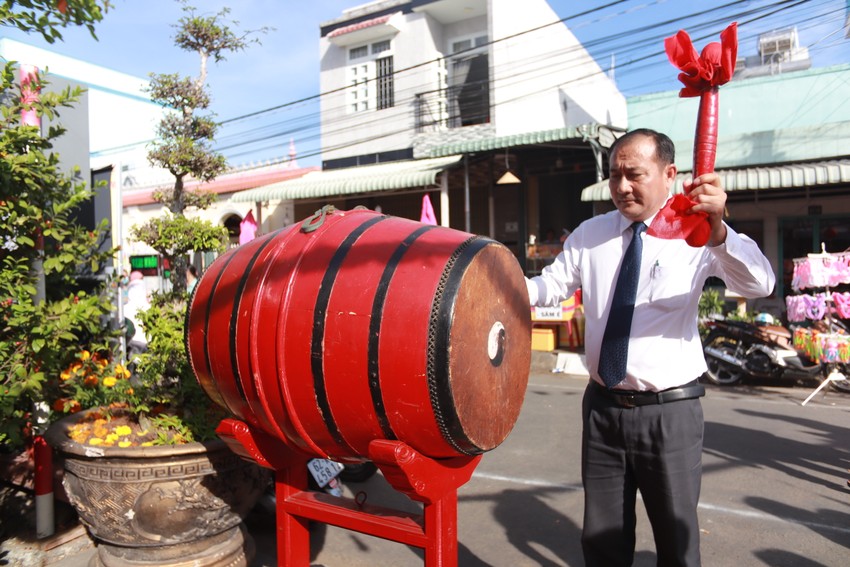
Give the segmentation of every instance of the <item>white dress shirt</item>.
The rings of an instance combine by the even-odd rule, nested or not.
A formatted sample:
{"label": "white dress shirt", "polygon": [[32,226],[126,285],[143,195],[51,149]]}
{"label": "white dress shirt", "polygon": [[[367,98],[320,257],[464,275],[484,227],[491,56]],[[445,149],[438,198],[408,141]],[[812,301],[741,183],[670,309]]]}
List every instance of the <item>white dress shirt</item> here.
{"label": "white dress shirt", "polygon": [[[666,240],[643,234],[643,249],[638,287],[631,329],[626,378],[616,389],[647,391],[658,391],[688,383],[703,374],[707,370],[697,325],[698,302],[706,279],[711,276],[721,278],[729,289],[746,298],[764,297],[770,294],[775,284],[775,273],[754,241],[727,228],[726,242],[714,247],[692,247],[683,240]],[[631,222],[617,210],[585,220],[568,238],[560,255],[537,276],[527,280],[531,305],[553,306],[570,297],[580,288],[586,321],[585,334],[586,361],[592,378],[604,385],[598,373],[599,352],[621,260],[632,237]]]}

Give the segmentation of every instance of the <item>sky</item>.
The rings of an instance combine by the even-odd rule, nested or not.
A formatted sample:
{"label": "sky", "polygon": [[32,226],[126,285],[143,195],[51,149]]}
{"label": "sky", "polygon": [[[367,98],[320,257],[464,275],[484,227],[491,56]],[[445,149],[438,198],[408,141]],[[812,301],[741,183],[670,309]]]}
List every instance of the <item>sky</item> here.
{"label": "sky", "polygon": [[[231,9],[228,19],[237,21],[236,30],[255,30],[266,26],[274,28],[256,37],[262,42],[209,67],[208,82],[212,95],[211,110],[223,124],[215,144],[233,166],[286,157],[291,139],[295,142],[300,165],[320,165],[317,107],[319,84],[319,25],[341,16],[343,10],[363,3],[356,0],[193,0],[200,14],[213,14],[225,6]],[[720,32],[733,20],[739,23],[739,56],[756,55],[758,34],[797,25],[801,46],[808,47],[813,68],[850,62],[850,39],[845,39],[846,0],[746,0],[742,1],[668,0],[549,0],[550,5],[605,70],[612,68],[618,87],[627,96],[678,89],[677,72],[663,53],[663,38],[683,29],[689,32],[698,50],[710,41],[718,41]],[[0,36],[12,38],[131,75],[147,77],[150,72],[198,75],[198,55],[182,51],[173,45],[174,25],[184,13],[177,0],[111,0],[113,6],[96,28],[97,42],[84,30],[63,30],[64,42],[49,45],[39,37],[0,27]]]}

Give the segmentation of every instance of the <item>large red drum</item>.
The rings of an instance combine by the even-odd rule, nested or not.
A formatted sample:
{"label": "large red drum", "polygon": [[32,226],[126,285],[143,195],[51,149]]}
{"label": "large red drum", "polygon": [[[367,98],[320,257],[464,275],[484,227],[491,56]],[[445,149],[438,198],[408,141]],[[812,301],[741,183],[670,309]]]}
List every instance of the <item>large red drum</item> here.
{"label": "large red drum", "polygon": [[518,418],[529,375],[531,326],[525,282],[517,260],[506,247],[490,239],[360,209],[344,212],[330,209],[301,223],[256,239],[219,257],[196,284],[187,315],[187,348],[193,370],[207,394],[236,417],[309,454],[347,461],[367,456],[369,443],[376,439],[401,440],[423,454],[435,458],[476,455],[497,447],[507,436]]}

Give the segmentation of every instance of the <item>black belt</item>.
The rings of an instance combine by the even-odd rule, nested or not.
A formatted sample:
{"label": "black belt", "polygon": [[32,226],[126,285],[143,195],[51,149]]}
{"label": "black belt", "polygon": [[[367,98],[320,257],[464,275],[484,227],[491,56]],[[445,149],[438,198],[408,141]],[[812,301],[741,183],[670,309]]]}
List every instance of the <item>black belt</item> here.
{"label": "black belt", "polygon": [[595,391],[615,402],[619,407],[629,408],[657,404],[662,404],[701,397],[705,395],[705,388],[695,380],[681,386],[657,392],[646,391],[610,390],[591,379],[590,384]]}

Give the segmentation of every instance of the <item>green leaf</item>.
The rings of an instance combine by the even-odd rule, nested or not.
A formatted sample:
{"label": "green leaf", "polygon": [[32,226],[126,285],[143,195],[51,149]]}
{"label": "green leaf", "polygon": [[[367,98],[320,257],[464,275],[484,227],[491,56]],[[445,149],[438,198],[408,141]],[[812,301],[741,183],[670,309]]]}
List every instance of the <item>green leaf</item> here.
{"label": "green leaf", "polygon": [[46,273],[48,272],[60,269],[62,264],[58,258],[54,257],[51,257],[44,260],[43,267]]}

